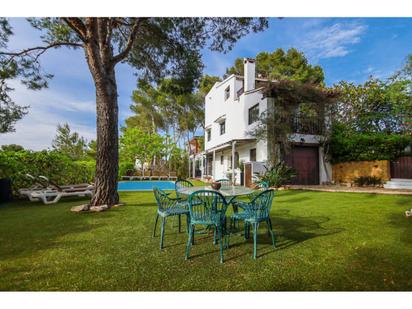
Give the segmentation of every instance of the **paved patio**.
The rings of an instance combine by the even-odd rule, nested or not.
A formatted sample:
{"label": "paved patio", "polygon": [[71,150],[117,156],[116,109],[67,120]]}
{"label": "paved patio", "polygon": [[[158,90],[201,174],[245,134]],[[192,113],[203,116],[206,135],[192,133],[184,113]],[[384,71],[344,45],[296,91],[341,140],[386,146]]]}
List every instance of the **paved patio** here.
{"label": "paved patio", "polygon": [[312,185],[308,186],[302,185],[291,185],[290,187],[291,189],[302,190],[314,191],[333,192],[342,192],[365,193],[381,194],[398,195],[412,195],[412,190],[408,189],[387,189],[383,188],[365,187],[352,187],[333,185]]}

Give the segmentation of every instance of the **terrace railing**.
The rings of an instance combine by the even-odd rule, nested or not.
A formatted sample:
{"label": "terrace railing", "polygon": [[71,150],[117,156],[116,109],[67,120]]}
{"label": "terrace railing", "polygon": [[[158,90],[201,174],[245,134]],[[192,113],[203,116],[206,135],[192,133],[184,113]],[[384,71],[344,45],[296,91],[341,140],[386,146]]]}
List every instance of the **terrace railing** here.
{"label": "terrace railing", "polygon": [[292,128],[294,133],[304,134],[319,135],[322,133],[324,124],[322,123],[324,122],[319,119],[315,119],[307,117],[301,116],[295,116],[292,120]]}

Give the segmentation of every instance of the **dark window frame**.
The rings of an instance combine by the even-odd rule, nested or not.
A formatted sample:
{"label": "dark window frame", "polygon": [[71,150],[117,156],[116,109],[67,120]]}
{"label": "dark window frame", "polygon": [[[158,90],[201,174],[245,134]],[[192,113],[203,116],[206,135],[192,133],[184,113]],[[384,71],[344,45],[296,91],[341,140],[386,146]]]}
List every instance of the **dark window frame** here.
{"label": "dark window frame", "polygon": [[211,141],[211,129],[210,128],[206,130],[207,140],[208,142]]}
{"label": "dark window frame", "polygon": [[[256,148],[253,148],[249,150],[249,159],[251,162],[255,162],[256,160],[256,154],[257,156],[256,152]],[[254,160],[252,160],[252,152],[253,154]]]}
{"label": "dark window frame", "polygon": [[223,121],[219,123],[220,132],[220,136],[221,135],[225,134],[226,128],[226,122],[224,119]]}
{"label": "dark window frame", "polygon": [[224,91],[224,99],[225,101],[229,99],[230,97],[230,85],[226,87]]}
{"label": "dark window frame", "polygon": [[258,121],[259,115],[259,103],[256,104],[248,109],[248,125],[250,125],[257,121]]}

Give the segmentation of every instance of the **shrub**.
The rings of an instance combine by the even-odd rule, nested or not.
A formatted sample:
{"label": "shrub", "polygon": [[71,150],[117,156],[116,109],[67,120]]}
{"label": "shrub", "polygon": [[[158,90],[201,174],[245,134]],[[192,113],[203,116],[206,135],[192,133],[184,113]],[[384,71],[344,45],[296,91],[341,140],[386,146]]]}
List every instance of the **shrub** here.
{"label": "shrub", "polygon": [[365,186],[377,186],[382,184],[382,179],[378,177],[374,176],[361,176],[354,179],[354,181],[355,185],[358,186],[362,187]]}
{"label": "shrub", "polygon": [[346,130],[343,126],[337,125],[334,126],[330,141],[330,155],[332,163],[336,163],[352,161],[392,160],[396,159],[405,154],[405,148],[412,144],[412,137],[405,135],[380,133],[368,133],[354,132],[350,130]]}
{"label": "shrub", "polygon": [[54,151],[31,151],[26,150],[17,152],[11,151],[0,151],[0,178],[10,178],[12,182],[14,194],[18,189],[31,186],[31,181],[25,176],[26,172],[35,176],[43,175],[60,184],[82,183],[87,182],[93,182],[95,175],[95,161],[74,161],[65,155]]}
{"label": "shrub", "polygon": [[282,161],[276,164],[275,164],[270,167],[264,166],[266,171],[262,174],[257,176],[257,182],[267,182],[270,186],[279,187],[291,181],[297,174],[295,170],[287,165]]}
{"label": "shrub", "polygon": [[131,176],[133,175],[128,175],[131,173],[129,172],[134,173],[135,170],[134,165],[133,163],[127,162],[120,162],[119,165],[119,177],[127,175],[127,176]]}

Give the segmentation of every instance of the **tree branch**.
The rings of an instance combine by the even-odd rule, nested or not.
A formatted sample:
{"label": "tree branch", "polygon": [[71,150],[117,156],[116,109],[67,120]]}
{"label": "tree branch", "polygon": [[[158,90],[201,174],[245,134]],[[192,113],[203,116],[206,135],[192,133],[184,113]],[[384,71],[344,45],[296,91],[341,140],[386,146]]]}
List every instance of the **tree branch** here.
{"label": "tree branch", "polygon": [[76,32],[80,39],[84,42],[86,41],[87,34],[87,30],[84,24],[80,18],[62,18],[70,28],[71,28]]}
{"label": "tree branch", "polygon": [[36,51],[41,51],[40,54],[42,54],[47,50],[51,48],[54,48],[62,46],[82,47],[83,45],[78,43],[64,42],[57,42],[44,46],[39,46],[31,48],[25,49],[19,52],[0,52],[0,55],[12,56],[12,58],[22,56],[28,55],[30,53]]}
{"label": "tree branch", "polygon": [[128,40],[124,49],[119,54],[115,55],[112,59],[112,63],[115,64],[120,61],[124,59],[127,56],[131,49],[135,40],[136,35],[138,30],[138,27],[140,23],[140,20],[138,19],[137,18],[133,25],[131,31],[129,35]]}

